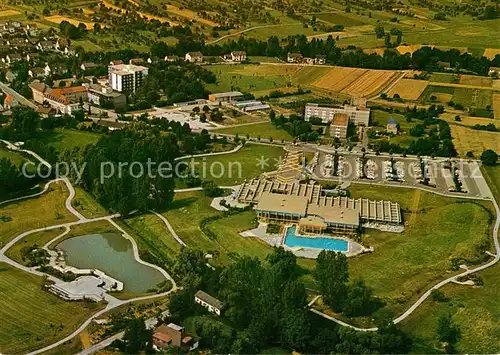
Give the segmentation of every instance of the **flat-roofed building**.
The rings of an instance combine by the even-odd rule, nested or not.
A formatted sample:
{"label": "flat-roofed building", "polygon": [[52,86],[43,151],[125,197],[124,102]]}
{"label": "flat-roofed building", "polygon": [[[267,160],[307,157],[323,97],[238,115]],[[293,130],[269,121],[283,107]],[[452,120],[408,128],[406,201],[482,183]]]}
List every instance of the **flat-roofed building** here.
{"label": "flat-roofed building", "polygon": [[214,102],[229,102],[234,100],[235,98],[243,96],[242,92],[234,91],[232,92],[227,92],[210,94],[209,97],[209,101]]}
{"label": "flat-roofed building", "polygon": [[331,137],[335,137],[339,139],[345,139],[347,138],[347,134],[349,122],[349,117],[345,114],[338,113],[336,114],[335,114],[332,121],[331,120],[330,129],[330,135]]}
{"label": "flat-roofed building", "polygon": [[318,104],[308,103],[305,108],[305,113],[304,117],[306,121],[309,121],[312,117],[316,117],[321,119],[323,123],[330,123],[333,119],[336,114],[346,114],[351,122],[356,125],[361,125],[368,126],[370,117],[370,109],[365,107],[360,107],[349,105],[345,105],[337,107],[329,106],[323,106]]}
{"label": "flat-roofed building", "polygon": [[121,92],[134,92],[142,84],[143,80],[148,74],[148,68],[143,66],[136,65],[130,64],[113,64],[108,67],[108,78],[109,84],[113,90]]}
{"label": "flat-roofed building", "polygon": [[334,233],[350,234],[355,232],[362,223],[374,222],[395,225],[403,223],[399,204],[389,201],[377,201],[365,199],[354,199],[346,197],[335,197],[324,194],[320,184],[300,184],[263,180],[253,180],[242,185],[236,194],[237,202],[244,204],[253,204],[260,220],[265,222],[288,223],[297,223],[302,234],[317,233],[327,230]]}

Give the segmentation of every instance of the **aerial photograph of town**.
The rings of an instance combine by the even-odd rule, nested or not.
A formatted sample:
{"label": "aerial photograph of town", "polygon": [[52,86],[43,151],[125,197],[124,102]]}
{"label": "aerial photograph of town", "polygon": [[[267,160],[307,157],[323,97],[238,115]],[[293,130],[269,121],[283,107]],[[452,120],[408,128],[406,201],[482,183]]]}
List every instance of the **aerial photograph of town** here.
{"label": "aerial photograph of town", "polygon": [[291,354],[500,354],[500,0],[0,0],[0,354]]}

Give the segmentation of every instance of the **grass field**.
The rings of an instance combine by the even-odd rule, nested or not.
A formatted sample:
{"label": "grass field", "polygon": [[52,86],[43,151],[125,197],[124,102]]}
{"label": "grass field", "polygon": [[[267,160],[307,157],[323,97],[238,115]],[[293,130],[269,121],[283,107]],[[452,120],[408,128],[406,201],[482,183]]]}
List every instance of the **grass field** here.
{"label": "grass field", "polygon": [[413,353],[437,353],[438,345],[436,330],[437,323],[440,316],[451,314],[454,321],[460,328],[461,336],[456,349],[456,353],[490,353],[494,354],[500,352],[500,326],[500,306],[498,308],[500,276],[500,266],[496,265],[477,274],[484,280],[484,286],[478,287],[463,286],[452,284],[446,285],[440,289],[449,300],[448,302],[437,302],[429,298],[411,315],[400,325],[414,340]]}
{"label": "grass field", "polygon": [[95,200],[92,195],[80,187],[75,187],[75,196],[72,202],[73,207],[77,210],[84,216],[87,218],[93,218],[102,217],[108,215],[108,211]]}
{"label": "grass field", "polygon": [[5,353],[24,353],[50,344],[64,337],[73,331],[93,313],[102,307],[99,303],[67,302],[42,289],[44,279],[13,268],[4,263],[0,263],[0,352]]}
{"label": "grass field", "polygon": [[[373,187],[362,185],[354,185],[350,190],[354,198],[362,197],[378,200],[390,200],[400,203],[404,213],[405,231],[401,234],[367,230],[363,238],[364,245],[374,246],[374,252],[368,255],[363,255],[350,259],[349,266],[352,279],[363,278],[368,286],[372,287],[376,295],[382,298],[397,313],[402,311],[423,292],[436,282],[444,278],[449,272],[451,258],[462,258],[472,260],[479,256],[474,250],[477,245],[491,241],[490,213],[494,213],[489,203],[464,202],[412,189],[396,189],[385,187]],[[462,224],[464,220],[468,221],[466,225]],[[416,194],[421,194],[417,200]],[[410,219],[411,212],[415,213]]]}
{"label": "grass field", "polygon": [[450,125],[454,145],[460,156],[464,156],[469,151],[473,152],[474,156],[480,156],[485,149],[492,149],[495,151],[500,152],[500,133],[494,132],[475,130],[459,125]]}
{"label": "grass field", "polygon": [[286,141],[292,141],[293,137],[284,130],[276,128],[271,122],[263,122],[265,123],[260,123],[235,127],[230,127],[214,130],[214,132],[222,134],[238,134],[240,138],[244,138],[248,135],[252,138],[258,138],[259,136],[264,139],[267,139],[271,137],[276,141],[281,141],[282,139]]}
{"label": "grass field", "polygon": [[496,119],[500,119],[500,94],[494,94],[492,100],[493,105],[494,117]]}
{"label": "grass field", "polygon": [[21,154],[7,149],[0,145],[0,159],[2,158],[6,158],[10,160],[14,165],[19,166],[23,162],[27,162],[31,160]]}
{"label": "grass field", "polygon": [[491,87],[492,85],[492,78],[469,75],[460,75],[460,84],[467,85],[478,86]]}
{"label": "grass field", "polygon": [[453,74],[437,73],[432,73],[430,78],[430,82],[447,83],[459,83],[460,79],[457,75]]}
{"label": "grass field", "polygon": [[317,19],[332,24],[337,25],[342,25],[345,27],[365,25],[367,23],[359,19],[354,16],[350,16],[347,14],[343,14],[336,12],[330,13],[323,13],[316,15]]}
{"label": "grass field", "polygon": [[429,83],[428,81],[409,79],[401,79],[396,86],[391,89],[388,93],[388,97],[392,97],[397,93],[402,99],[414,101],[418,99],[425,89]]}
{"label": "grass field", "polygon": [[0,207],[0,215],[12,218],[7,222],[0,222],[0,244],[7,242],[12,238],[25,231],[52,225],[74,221],[77,219],[66,210],[64,204],[68,194],[66,187],[62,182],[52,183],[47,192],[39,197],[23,200],[5,205]]}
{"label": "grass field", "polygon": [[[239,184],[245,180],[255,178],[266,172],[277,169],[275,165],[279,158],[284,155],[284,150],[280,147],[261,144],[247,144],[236,153],[214,156],[210,156],[196,159],[198,170],[201,176],[206,176],[206,180],[212,180],[222,186],[231,186]],[[263,168],[258,164],[261,159],[267,159],[268,165]]]}
{"label": "grass field", "polygon": [[[200,223],[204,218],[223,214],[209,206],[212,199],[207,197],[201,192],[186,192],[176,194],[174,202],[168,210],[161,213],[167,218],[178,235],[190,248],[197,248],[214,255],[214,262],[218,264],[226,264],[237,257],[235,253],[246,255],[262,257],[266,255],[271,249],[268,245],[258,240],[251,238],[243,238],[237,233],[251,228],[255,226],[255,214],[250,211],[234,215],[217,220],[208,224],[207,228],[214,233],[217,237],[216,239],[211,239],[204,233],[200,230]],[[189,223],[185,222],[189,219]]]}
{"label": "grass field", "polygon": [[94,144],[98,141],[101,136],[100,134],[83,131],[67,129],[62,129],[58,128],[51,132],[47,132],[39,139],[54,147],[57,151],[62,152],[65,150],[70,150],[77,147],[82,148],[90,144]]}
{"label": "grass field", "polygon": [[482,168],[482,172],[490,188],[498,203],[500,204],[500,165],[494,166],[484,166],[483,164]]}
{"label": "grass field", "polygon": [[[455,92],[455,87],[434,86],[432,85],[428,85],[418,100],[424,104],[429,104],[438,103],[447,104],[448,102],[453,96]],[[434,96],[438,99],[436,101],[432,101],[430,97]]]}
{"label": "grass field", "polygon": [[44,246],[45,244],[64,232],[66,228],[59,228],[54,230],[44,231],[31,234],[24,238],[22,240],[15,244],[7,251],[6,256],[20,264],[25,265],[25,261],[23,260],[21,252],[23,248],[35,246],[40,247]]}

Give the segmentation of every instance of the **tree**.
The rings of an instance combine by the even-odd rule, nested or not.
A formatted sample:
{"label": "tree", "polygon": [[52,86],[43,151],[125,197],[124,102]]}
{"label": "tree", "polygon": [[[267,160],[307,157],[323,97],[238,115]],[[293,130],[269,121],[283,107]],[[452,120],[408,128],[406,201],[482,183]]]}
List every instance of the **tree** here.
{"label": "tree", "polygon": [[23,107],[18,107],[13,108],[12,113],[12,127],[17,136],[21,140],[26,140],[34,137],[37,131],[40,121],[40,117],[38,113],[31,108]]}
{"label": "tree", "polygon": [[451,314],[446,314],[448,315],[443,315],[438,319],[438,323],[436,329],[436,331],[439,341],[447,343],[446,348],[448,352],[452,352],[454,346],[460,337],[460,328],[453,322]]}
{"label": "tree", "polygon": [[378,39],[383,38],[385,34],[385,30],[383,26],[381,25],[377,25],[375,28],[375,32]]}
{"label": "tree", "polygon": [[218,197],[222,195],[223,191],[216,183],[210,180],[207,180],[202,183],[202,187],[204,192],[206,196],[211,197]]}
{"label": "tree", "polygon": [[346,284],[349,280],[347,258],[343,253],[326,250],[322,250],[318,256],[314,272],[314,278],[318,281],[323,299],[333,310],[337,312],[342,311],[345,301],[347,292],[347,288]]}
{"label": "tree", "polygon": [[486,150],[482,153],[481,158],[482,163],[487,166],[495,166],[498,160],[498,154],[494,151],[490,149],[489,149],[487,150]]}
{"label": "tree", "polygon": [[125,341],[125,349],[126,353],[131,354],[138,354],[141,350],[152,349],[152,333],[146,329],[145,323],[142,318],[135,318],[130,320],[125,331],[123,340]]}
{"label": "tree", "polygon": [[343,311],[345,315],[354,316],[367,315],[372,310],[370,309],[372,302],[372,290],[366,286],[363,280],[358,279],[353,281],[352,285],[349,286]]}

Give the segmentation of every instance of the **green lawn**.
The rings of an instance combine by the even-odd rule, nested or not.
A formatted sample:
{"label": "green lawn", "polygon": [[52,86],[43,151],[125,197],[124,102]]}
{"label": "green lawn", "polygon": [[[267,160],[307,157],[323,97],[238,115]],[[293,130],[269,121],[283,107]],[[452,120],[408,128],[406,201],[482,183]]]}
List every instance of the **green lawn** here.
{"label": "green lawn", "polygon": [[[239,184],[245,180],[259,177],[262,173],[275,170],[278,159],[284,155],[284,150],[278,146],[272,146],[261,144],[247,144],[237,152],[223,155],[211,156],[189,160],[191,162],[195,161],[198,172],[204,180],[212,180],[222,186],[231,186]],[[262,166],[258,164],[262,159],[266,160],[266,165]]]}
{"label": "green lawn", "polygon": [[498,203],[499,205],[500,203],[500,165],[494,166],[484,166],[483,164],[482,168],[482,172],[490,188]]}
{"label": "green lawn", "polygon": [[20,241],[12,246],[6,253],[6,256],[15,261],[25,266],[25,261],[23,260],[21,252],[23,248],[35,246],[40,247],[44,246],[45,244],[64,232],[66,228],[59,228],[52,230],[39,232],[31,234],[24,238]]}
{"label": "green lawn", "polygon": [[283,140],[288,141],[292,141],[293,137],[289,133],[282,129],[280,129],[275,126],[270,122],[261,123],[235,127],[230,127],[214,130],[214,132],[224,134],[230,134],[234,135],[238,134],[242,138],[246,138],[247,136],[253,138],[258,138],[269,139],[271,136],[275,141],[279,141]]}
{"label": "green lawn", "polygon": [[67,211],[64,204],[68,194],[65,184],[60,182],[51,184],[49,191],[38,197],[7,204],[0,207],[0,215],[9,217],[12,219],[6,222],[0,221],[0,245],[21,233],[29,230],[57,224],[62,224],[67,222],[76,221],[75,217]]}
{"label": "green lawn", "polygon": [[9,159],[14,165],[19,166],[22,162],[26,162],[31,160],[19,153],[11,151],[7,149],[2,146],[0,146],[0,159],[5,158]]}
{"label": "green lawn", "polygon": [[[461,88],[456,88],[453,96],[452,100],[456,103],[462,104],[465,108],[473,107],[481,109],[485,109],[489,105],[491,108],[492,102],[492,91],[488,90],[480,90]],[[476,96],[475,94],[476,90],[478,92]],[[476,98],[474,102],[474,97]]]}
{"label": "green lawn", "polygon": [[60,299],[56,296],[42,289],[43,278],[32,275],[11,267],[4,263],[0,263],[0,353],[25,353],[48,345],[60,339],[74,331],[78,326],[92,314],[103,306],[99,304],[79,302],[67,302]]}
{"label": "green lawn", "polygon": [[[491,221],[492,205],[486,202],[467,202],[440,196],[418,190],[360,185],[354,185],[350,190],[354,198],[363,197],[378,200],[390,200],[400,203],[404,212],[405,230],[402,234],[381,232],[376,230],[367,230],[363,237],[363,244],[374,247],[374,253],[352,258],[349,263],[351,278],[363,278],[368,286],[372,287],[376,295],[380,297],[397,313],[403,312],[423,291],[449,274],[452,258],[467,260],[474,260],[485,254],[474,249],[482,243],[491,244]],[[462,224],[466,219],[468,224]]]}
{"label": "green lawn", "polygon": [[413,353],[435,353],[439,345],[436,332],[436,328],[439,317],[443,315],[451,314],[454,321],[461,329],[461,337],[457,345],[456,353],[487,353],[496,354],[500,353],[500,309],[499,305],[500,293],[500,266],[496,265],[477,274],[483,280],[484,286],[474,287],[449,284],[440,289],[449,300],[448,302],[437,302],[429,298],[414,312],[404,321],[400,324],[404,331],[411,335],[414,341]]}
{"label": "green lawn", "polygon": [[260,257],[264,257],[271,250],[269,246],[259,240],[251,238],[244,238],[238,234],[241,232],[253,228],[256,224],[255,214],[251,211],[225,217],[208,223],[207,228],[216,235],[216,239],[212,239],[201,230],[200,223],[204,218],[211,216],[222,216],[222,212],[217,211],[210,206],[212,199],[205,196],[203,192],[186,192],[176,194],[174,202],[168,210],[161,213],[167,218],[178,235],[190,248],[200,249],[215,256],[213,262],[217,264],[226,264],[237,258],[236,254]]}
{"label": "green lawn", "polygon": [[316,15],[316,19],[335,25],[342,25],[345,27],[365,25],[367,23],[360,18],[355,15],[343,14],[336,12],[334,13],[324,13]]}
{"label": "green lawn", "polygon": [[109,214],[107,210],[96,201],[93,196],[81,187],[75,187],[76,194],[72,202],[73,207],[77,210],[84,216],[87,218],[94,218],[101,217],[105,216]]}
{"label": "green lawn", "polygon": [[449,83],[454,83],[458,84],[460,80],[459,76],[454,74],[436,73],[432,73],[434,74],[431,74],[430,82]]}
{"label": "green lawn", "polygon": [[53,131],[49,132],[44,132],[44,135],[40,139],[50,145],[54,147],[57,151],[62,152],[65,150],[70,150],[76,147],[82,148],[90,144],[94,144],[98,141],[101,136],[100,134],[90,132],[68,129],[64,129],[58,128]]}
{"label": "green lawn", "polygon": [[[455,88],[453,87],[438,86],[428,85],[424,91],[419,98],[419,101],[423,104],[446,104],[452,99],[455,92]],[[433,101],[431,99],[432,96],[436,96],[437,100]]]}

